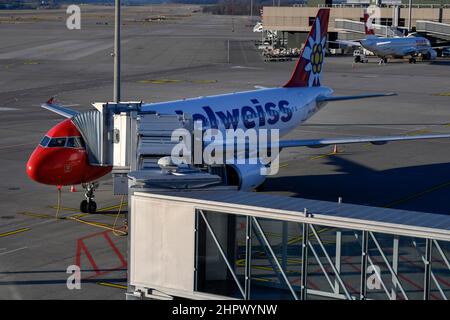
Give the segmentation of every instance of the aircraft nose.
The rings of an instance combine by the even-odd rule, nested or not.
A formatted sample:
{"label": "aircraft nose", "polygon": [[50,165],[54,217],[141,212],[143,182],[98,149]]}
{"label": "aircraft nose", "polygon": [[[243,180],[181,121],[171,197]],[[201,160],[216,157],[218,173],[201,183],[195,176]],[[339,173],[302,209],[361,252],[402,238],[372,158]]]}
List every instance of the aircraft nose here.
{"label": "aircraft nose", "polygon": [[40,183],[44,183],[44,176],[42,173],[42,163],[43,163],[42,159],[43,159],[41,150],[39,150],[39,146],[38,148],[34,150],[34,151],[30,157],[26,165],[26,171],[29,177],[33,180]]}

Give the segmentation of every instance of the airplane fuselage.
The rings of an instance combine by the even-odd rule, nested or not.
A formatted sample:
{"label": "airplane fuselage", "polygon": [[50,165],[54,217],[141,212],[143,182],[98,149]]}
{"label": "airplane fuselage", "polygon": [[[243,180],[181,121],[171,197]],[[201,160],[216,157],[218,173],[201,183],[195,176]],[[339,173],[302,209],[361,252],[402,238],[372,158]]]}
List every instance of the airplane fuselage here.
{"label": "airplane fuselage", "polygon": [[434,51],[431,46],[430,41],[425,38],[421,37],[408,37],[390,38],[368,37],[367,39],[361,40],[361,45],[366,49],[372,52],[376,55],[380,57],[399,57],[412,56],[416,55],[421,54],[425,56],[433,57]]}
{"label": "airplane fuselage", "polygon": [[330,96],[334,91],[327,87],[303,87],[299,88],[272,88],[235,93],[157,103],[143,105],[142,110],[154,111],[164,114],[191,114],[194,121],[201,121],[204,129],[214,128],[224,131],[228,129],[280,129],[280,136],[285,135],[297,126],[308,119],[323,107],[326,103],[317,103],[316,99],[320,96]]}

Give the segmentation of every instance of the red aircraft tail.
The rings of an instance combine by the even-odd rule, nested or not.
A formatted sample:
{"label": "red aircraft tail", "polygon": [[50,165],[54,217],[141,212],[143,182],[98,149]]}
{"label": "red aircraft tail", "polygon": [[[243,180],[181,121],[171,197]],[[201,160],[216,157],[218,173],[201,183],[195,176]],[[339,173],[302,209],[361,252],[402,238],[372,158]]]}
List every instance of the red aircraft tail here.
{"label": "red aircraft tail", "polygon": [[312,26],[309,34],[307,38],[303,49],[298,60],[295,68],[289,81],[283,87],[315,87],[320,86],[320,77],[322,72],[325,55],[329,16],[329,9],[320,9]]}
{"label": "red aircraft tail", "polygon": [[371,20],[369,19],[369,15],[368,13],[364,13],[364,20],[365,34],[368,35],[374,35],[374,28],[373,28]]}

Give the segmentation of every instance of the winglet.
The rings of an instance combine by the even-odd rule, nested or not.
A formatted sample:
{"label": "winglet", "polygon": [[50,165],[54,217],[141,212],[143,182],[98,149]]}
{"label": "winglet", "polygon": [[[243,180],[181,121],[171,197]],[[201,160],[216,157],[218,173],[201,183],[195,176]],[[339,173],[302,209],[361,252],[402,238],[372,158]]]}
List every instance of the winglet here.
{"label": "winglet", "polygon": [[47,102],[42,104],[41,107],[67,118],[71,118],[78,114],[79,114],[79,112],[75,110],[70,109],[56,104],[54,104],[55,100],[53,96]]}
{"label": "winglet", "polygon": [[51,105],[52,104],[54,103],[55,98],[53,95],[46,103]]}
{"label": "winglet", "polygon": [[318,12],[307,38],[295,68],[289,81],[283,87],[316,87],[321,86],[320,79],[323,68],[328,27],[329,15],[329,9],[320,9]]}

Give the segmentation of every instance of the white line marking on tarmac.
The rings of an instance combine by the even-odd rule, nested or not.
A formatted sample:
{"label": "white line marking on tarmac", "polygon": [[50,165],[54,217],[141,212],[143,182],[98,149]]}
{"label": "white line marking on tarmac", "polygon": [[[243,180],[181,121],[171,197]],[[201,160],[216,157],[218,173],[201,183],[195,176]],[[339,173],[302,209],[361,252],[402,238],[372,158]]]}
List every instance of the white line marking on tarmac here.
{"label": "white line marking on tarmac", "polygon": [[4,107],[0,107],[0,111],[13,111],[18,110],[20,109],[14,108]]}
{"label": "white line marking on tarmac", "polygon": [[5,149],[16,147],[22,146],[33,145],[37,145],[38,142],[32,142],[30,143],[16,144],[14,145],[0,146],[0,150]]}
{"label": "white line marking on tarmac", "polygon": [[12,250],[6,252],[0,253],[0,257],[1,256],[12,253],[23,250],[29,248],[25,246],[26,247],[23,247]]}
{"label": "white line marking on tarmac", "polygon": [[245,69],[256,70],[260,70],[263,68],[257,67],[253,67],[243,66],[237,65],[239,66],[233,66],[229,68],[234,69]]}

